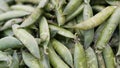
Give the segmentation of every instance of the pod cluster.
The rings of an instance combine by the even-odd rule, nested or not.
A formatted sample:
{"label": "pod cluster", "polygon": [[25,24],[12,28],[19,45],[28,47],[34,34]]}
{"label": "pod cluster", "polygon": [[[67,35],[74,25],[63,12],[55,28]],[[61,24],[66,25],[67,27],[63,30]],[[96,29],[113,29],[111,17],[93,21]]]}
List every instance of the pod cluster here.
{"label": "pod cluster", "polygon": [[0,0],[0,68],[120,68],[120,15],[120,1],[118,0]]}

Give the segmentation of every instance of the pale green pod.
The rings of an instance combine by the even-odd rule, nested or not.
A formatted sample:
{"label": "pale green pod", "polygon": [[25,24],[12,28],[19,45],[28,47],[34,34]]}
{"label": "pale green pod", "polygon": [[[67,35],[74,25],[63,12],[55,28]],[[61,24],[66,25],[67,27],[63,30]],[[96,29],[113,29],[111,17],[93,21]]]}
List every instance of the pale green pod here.
{"label": "pale green pod", "polygon": [[26,65],[30,68],[43,68],[41,67],[40,66],[38,60],[39,59],[37,59],[32,55],[27,52],[23,51],[22,52],[22,57]]}
{"label": "pale green pod", "polygon": [[68,15],[72,13],[79,7],[82,2],[82,0],[70,0],[70,1],[65,8],[63,12],[64,15]]}
{"label": "pale green pod", "polygon": [[49,50],[48,48],[49,54],[48,54],[50,62],[53,67],[54,68],[71,68],[66,64],[65,64],[63,60],[57,55],[51,45],[49,45]]}
{"label": "pale green pod", "polygon": [[1,0],[0,3],[0,10],[4,11],[5,12],[10,10],[9,5],[8,6],[7,2],[4,1],[6,0]]}
{"label": "pale green pod", "polygon": [[24,29],[20,28],[20,26],[16,24],[15,24],[12,26],[13,32],[15,35],[24,45],[31,53],[33,55],[38,58],[40,58],[39,48],[37,43],[34,37]]}
{"label": "pale green pod", "polygon": [[80,43],[79,41],[76,41],[75,45],[74,54],[74,65],[75,67],[73,68],[87,68],[87,62],[85,52],[83,47]]}
{"label": "pale green pod", "polygon": [[95,5],[91,7],[94,8],[92,9],[98,12],[104,9],[106,7],[102,5]]}
{"label": "pale green pod", "polygon": [[16,0],[16,2],[21,3],[30,3],[37,4],[42,0]]}
{"label": "pale green pod", "polygon": [[22,22],[23,20],[20,18],[15,18],[17,19],[12,19],[7,21],[0,29],[0,31],[2,31],[12,27],[13,24],[17,24]]}
{"label": "pale green pod", "polygon": [[48,23],[46,18],[44,17],[42,17],[40,22],[39,25],[40,32],[39,30],[40,34],[40,37],[43,43],[44,51],[46,52],[47,47],[50,39],[50,33]]}
{"label": "pale green pod", "polygon": [[17,10],[12,10],[14,11],[10,11],[0,14],[0,21],[3,21],[9,19],[18,17],[22,17],[30,14],[30,12],[23,11]]}
{"label": "pale green pod", "polygon": [[54,31],[57,31],[58,34],[69,38],[75,38],[75,35],[71,32],[58,26],[53,25],[49,25],[49,28]]}
{"label": "pale green pod", "polygon": [[51,43],[54,49],[61,57],[69,66],[73,67],[73,59],[71,54],[68,48],[64,45],[55,39],[53,39]]}
{"label": "pale green pod", "polygon": [[88,47],[85,51],[86,53],[87,63],[87,67],[90,68],[98,68],[98,63],[96,55],[94,51],[90,46],[89,49]]}
{"label": "pale green pod", "polygon": [[12,5],[10,8],[14,10],[21,10],[25,11],[32,12],[36,9],[35,8],[29,5]]}
{"label": "pale green pod", "polygon": [[1,38],[0,41],[0,50],[4,50],[10,48],[18,48],[23,47],[21,42],[17,39],[11,36],[9,36],[7,37]]}
{"label": "pale green pod", "polygon": [[108,44],[103,51],[103,55],[105,62],[106,68],[116,68],[115,65],[115,57],[112,49]]}

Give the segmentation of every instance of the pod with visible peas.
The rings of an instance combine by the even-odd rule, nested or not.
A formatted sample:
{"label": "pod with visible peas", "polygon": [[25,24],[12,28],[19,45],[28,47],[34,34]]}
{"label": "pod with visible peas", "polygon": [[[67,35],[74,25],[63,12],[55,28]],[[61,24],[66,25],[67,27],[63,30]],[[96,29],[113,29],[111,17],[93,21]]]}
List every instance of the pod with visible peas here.
{"label": "pod with visible peas", "polygon": [[74,68],[79,68],[79,67],[83,68],[87,68],[87,62],[85,52],[83,48],[83,47],[79,41],[76,41],[75,45],[74,54]]}
{"label": "pod with visible peas", "polygon": [[23,51],[22,52],[22,57],[26,65],[30,68],[43,68],[41,67],[40,66],[38,59],[37,60],[34,56],[27,52]]}
{"label": "pod with visible peas", "polygon": [[14,10],[10,11],[0,14],[0,21],[8,20],[9,19],[18,17],[22,17],[30,14],[30,12],[23,11],[19,10]]}
{"label": "pod with visible peas", "polygon": [[119,22],[120,18],[120,13],[119,15],[120,9],[119,7],[118,7],[108,20],[107,22],[108,22],[102,31],[95,45],[96,51],[97,52],[99,53],[100,52],[103,50],[109,41],[111,37]]}
{"label": "pod with visible peas", "polygon": [[55,31],[59,34],[66,37],[71,38],[75,38],[75,35],[71,32],[58,26],[53,25],[49,25],[49,28],[54,31]]}
{"label": "pod with visible peas", "polygon": [[88,47],[85,51],[86,53],[87,63],[87,67],[90,68],[98,68],[98,63],[96,55],[94,51],[90,46],[89,49]]}
{"label": "pod with visible peas", "polygon": [[107,45],[103,51],[103,55],[105,62],[106,68],[116,68],[115,65],[115,59],[114,54],[111,47],[108,45]]}
{"label": "pod with visible peas", "polygon": [[48,23],[46,18],[44,17],[42,17],[40,23],[39,24],[40,32],[39,30],[40,34],[40,37],[43,43],[44,51],[47,53],[46,51],[48,43],[49,43],[50,37],[50,33]]}
{"label": "pod with visible peas", "polygon": [[63,12],[64,15],[68,15],[72,13],[79,7],[82,2],[82,0],[70,0],[70,1],[65,8]]}
{"label": "pod with visible peas", "polygon": [[98,13],[94,16],[89,19],[77,24],[73,26],[64,26],[67,28],[75,28],[83,30],[87,30],[95,27],[99,25],[105,21],[114,11],[117,7],[118,6],[109,6],[107,7],[100,12]]}
{"label": "pod with visible peas", "polygon": [[61,57],[62,59],[63,57],[63,59],[67,64],[73,68],[73,59],[71,54],[67,47],[55,39],[53,39],[51,43],[54,49]]}
{"label": "pod with visible peas", "polygon": [[48,54],[51,65],[55,68],[71,68],[66,64],[65,63],[55,52],[52,46],[50,44],[49,46],[49,50],[48,48],[49,53],[50,54]]}
{"label": "pod with visible peas", "polygon": [[39,48],[37,43],[34,37],[30,34],[24,29],[20,28],[20,26],[15,24],[12,26],[13,33],[15,34],[15,35],[24,45],[32,54],[33,55],[37,58],[40,58]]}
{"label": "pod with visible peas", "polygon": [[7,37],[1,38],[0,41],[0,50],[4,50],[10,48],[18,48],[23,47],[21,42],[17,39],[15,37],[9,36]]}

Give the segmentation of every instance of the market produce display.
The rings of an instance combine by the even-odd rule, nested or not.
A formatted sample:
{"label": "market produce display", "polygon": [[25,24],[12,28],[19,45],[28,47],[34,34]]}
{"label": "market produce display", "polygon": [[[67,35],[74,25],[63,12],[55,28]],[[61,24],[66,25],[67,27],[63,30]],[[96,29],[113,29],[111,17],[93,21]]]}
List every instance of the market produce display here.
{"label": "market produce display", "polygon": [[120,0],[0,0],[0,68],[120,68]]}

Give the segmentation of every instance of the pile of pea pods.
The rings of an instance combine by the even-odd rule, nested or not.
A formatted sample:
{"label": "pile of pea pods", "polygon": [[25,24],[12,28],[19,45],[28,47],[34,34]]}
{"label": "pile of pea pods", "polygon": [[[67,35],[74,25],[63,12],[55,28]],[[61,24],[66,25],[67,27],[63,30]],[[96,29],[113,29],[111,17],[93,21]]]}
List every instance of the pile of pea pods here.
{"label": "pile of pea pods", "polygon": [[0,68],[120,68],[120,14],[120,0],[0,0]]}

